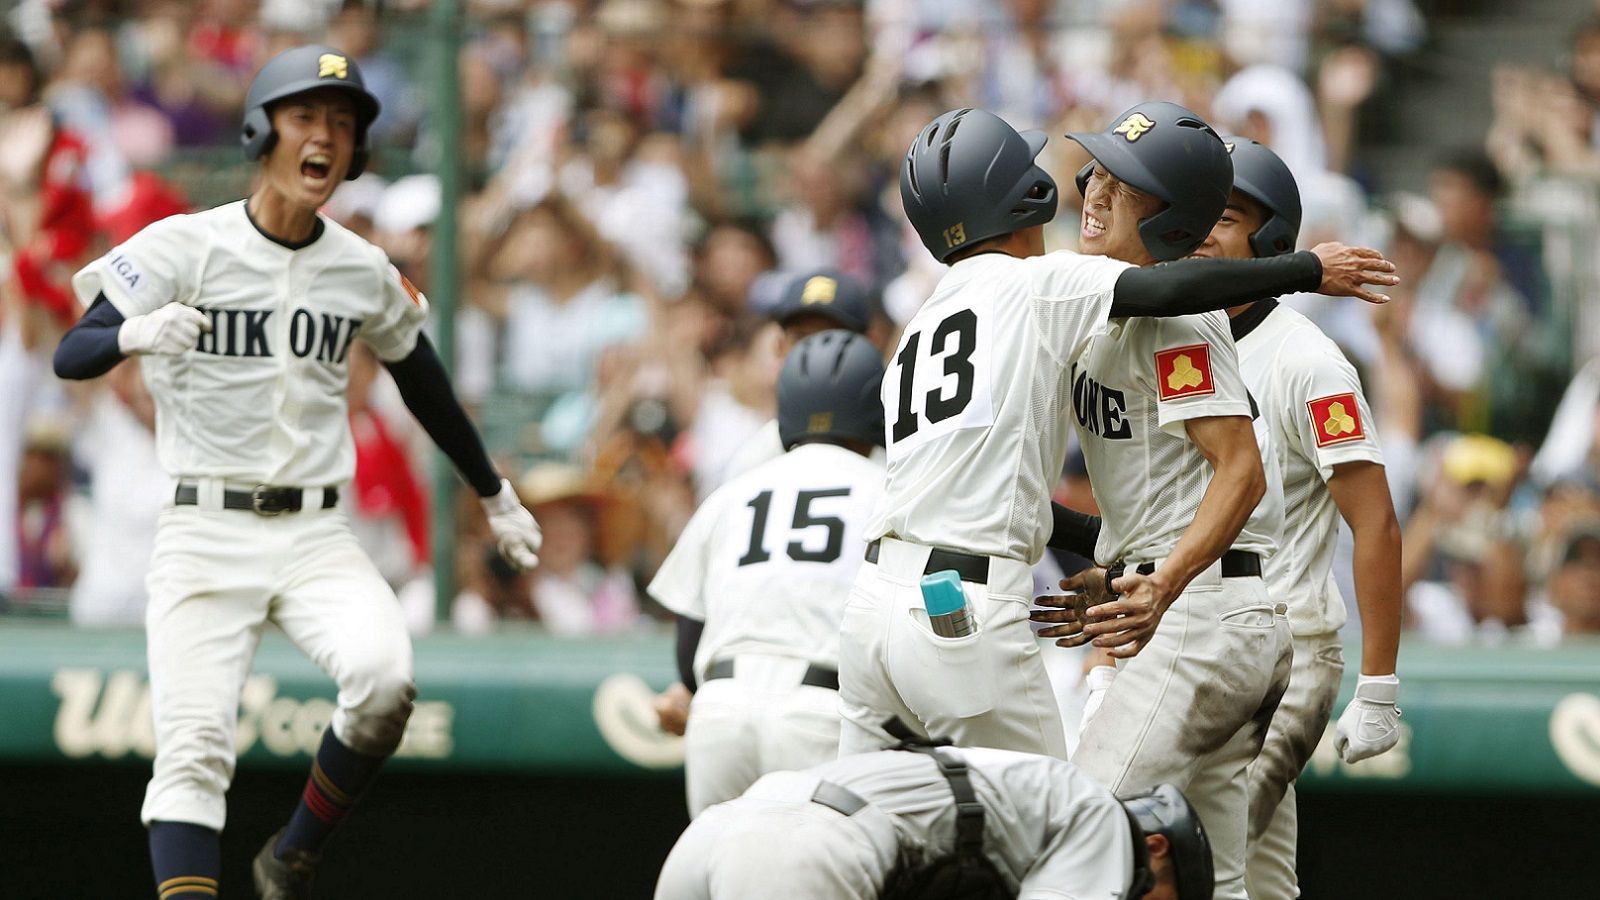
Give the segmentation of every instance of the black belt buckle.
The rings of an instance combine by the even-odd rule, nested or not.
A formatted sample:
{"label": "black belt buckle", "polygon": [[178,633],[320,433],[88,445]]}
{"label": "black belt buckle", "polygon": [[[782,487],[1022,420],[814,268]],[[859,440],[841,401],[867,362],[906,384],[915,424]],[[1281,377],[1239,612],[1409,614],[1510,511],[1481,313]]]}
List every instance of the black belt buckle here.
{"label": "black belt buckle", "polygon": [[293,510],[289,497],[289,489],[271,487],[267,485],[257,485],[250,493],[251,510],[258,515],[266,517],[273,517]]}

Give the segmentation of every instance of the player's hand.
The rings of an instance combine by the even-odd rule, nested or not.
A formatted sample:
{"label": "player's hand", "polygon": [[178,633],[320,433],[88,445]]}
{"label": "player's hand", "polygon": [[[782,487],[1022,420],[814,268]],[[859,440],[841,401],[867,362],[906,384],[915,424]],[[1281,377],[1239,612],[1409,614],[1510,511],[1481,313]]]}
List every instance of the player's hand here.
{"label": "player's hand", "polygon": [[1110,591],[1105,568],[1092,566],[1060,581],[1060,586],[1069,593],[1061,595],[1043,595],[1035,598],[1035,605],[1050,609],[1033,609],[1029,614],[1032,621],[1052,625],[1036,631],[1036,636],[1056,639],[1059,646],[1070,647],[1079,646],[1089,639],[1081,636],[1082,627],[1087,621],[1085,614],[1089,607],[1114,600],[1116,595]]}
{"label": "player's hand", "polygon": [[532,514],[522,504],[510,482],[502,477],[500,492],[480,500],[496,540],[499,553],[512,566],[522,571],[531,570],[539,564],[538,552],[542,545],[542,533]]}
{"label": "player's hand", "polygon": [[1395,265],[1375,249],[1348,246],[1337,241],[1317,244],[1311,251],[1318,256],[1322,266],[1322,278],[1317,292],[1331,296],[1351,296],[1375,304],[1388,303],[1388,295],[1363,287],[1368,284],[1392,286],[1399,283]]}
{"label": "player's hand", "polygon": [[118,349],[125,355],[178,355],[196,347],[199,334],[212,331],[212,323],[209,317],[196,308],[174,301],[149,313],[126,319],[118,330]]}
{"label": "player's hand", "polygon": [[654,698],[654,708],[657,715],[660,728],[670,734],[681,736],[685,735],[689,707],[693,696],[682,682],[673,684]]}
{"label": "player's hand", "polygon": [[1176,599],[1179,592],[1170,587],[1159,569],[1150,575],[1128,573],[1114,580],[1109,587],[1120,596],[1113,601],[1089,607],[1082,635],[1113,658],[1123,659],[1135,656],[1153,637],[1162,616]]}
{"label": "player's hand", "polygon": [[1398,724],[1401,712],[1397,705],[1399,681],[1396,676],[1363,676],[1359,677],[1354,697],[1338,720],[1336,728],[1335,749],[1346,763],[1352,763],[1382,754],[1396,745],[1399,739]]}

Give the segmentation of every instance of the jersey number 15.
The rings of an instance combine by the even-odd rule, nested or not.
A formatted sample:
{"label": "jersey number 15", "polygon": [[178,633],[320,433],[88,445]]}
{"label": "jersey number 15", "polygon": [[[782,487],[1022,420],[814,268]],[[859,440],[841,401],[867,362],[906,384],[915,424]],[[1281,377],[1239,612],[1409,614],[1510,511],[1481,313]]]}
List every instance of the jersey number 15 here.
{"label": "jersey number 15", "polygon": [[[847,487],[831,489],[799,491],[796,499],[791,526],[795,539],[788,542],[786,551],[789,558],[796,561],[829,563],[838,559],[842,550],[845,522],[838,516],[813,515],[810,504],[819,499],[848,497],[852,491]],[[738,561],[739,566],[766,562],[771,559],[771,553],[766,547],[766,533],[773,492],[769,490],[760,493],[746,504],[753,512],[752,529],[748,549]],[[820,549],[808,549],[800,532],[817,527],[825,528],[825,541]]]}

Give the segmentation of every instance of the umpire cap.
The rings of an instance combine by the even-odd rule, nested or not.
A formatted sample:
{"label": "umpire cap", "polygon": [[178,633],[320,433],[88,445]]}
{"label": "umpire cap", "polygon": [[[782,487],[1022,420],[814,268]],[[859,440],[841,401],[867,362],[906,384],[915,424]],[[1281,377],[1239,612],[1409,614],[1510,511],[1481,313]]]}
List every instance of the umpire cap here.
{"label": "umpire cap", "polygon": [[268,61],[257,74],[248,89],[241,132],[241,142],[247,159],[256,160],[268,153],[276,139],[268,109],[272,103],[294,95],[321,88],[334,88],[350,92],[357,111],[357,127],[354,153],[344,180],[354,180],[364,171],[369,152],[368,129],[380,112],[380,102],[366,87],[356,61],[328,46],[311,44],[285,50]]}
{"label": "umpire cap", "polygon": [[871,303],[866,289],[854,278],[830,269],[822,269],[790,278],[777,305],[772,312],[772,318],[781,325],[804,315],[819,315],[832,321],[839,327],[860,334],[866,331],[871,319]]}
{"label": "umpire cap", "polygon": [[[1162,834],[1169,842],[1179,900],[1212,900],[1215,885],[1212,852],[1199,816],[1181,792],[1172,784],[1159,784],[1152,791],[1124,798],[1121,802],[1130,817],[1144,835]],[[1140,897],[1154,884],[1146,883],[1144,888],[1130,893],[1130,897]],[[1135,833],[1136,850],[1143,856],[1143,838]]]}
{"label": "umpire cap", "polygon": [[810,335],[795,345],[785,360],[777,385],[778,432],[785,451],[806,440],[836,441],[857,440],[876,446],[884,445],[884,415],[880,395],[884,369],[880,353],[864,336],[837,329]]}
{"label": "umpire cap", "polygon": [[980,109],[965,108],[948,111],[929,123],[914,140],[901,167],[900,190],[905,212],[927,249],[941,262],[972,243],[1052,221],[1057,207],[1056,183],[1034,160],[1048,139],[1041,131],[1018,132],[994,114]]}
{"label": "umpire cap", "polygon": [[[1205,240],[1225,207],[1233,182],[1233,170],[1229,155],[1217,133],[1195,113],[1173,102],[1155,101],[1135,105],[1117,117],[1105,131],[1097,133],[1077,132],[1066,135],[1081,145],[1115,178],[1167,203],[1163,210],[1139,222],[1139,233],[1147,250],[1158,261],[1174,260],[1190,254]],[[1080,193],[1084,193],[1093,164],[1078,172],[1077,183]]]}
{"label": "umpire cap", "polygon": [[1234,176],[1233,188],[1261,204],[1267,212],[1266,220],[1249,238],[1250,247],[1255,257],[1269,257],[1292,252],[1295,248],[1302,217],[1301,199],[1295,179],[1287,166],[1278,155],[1264,145],[1245,137],[1230,136],[1222,138],[1232,159]]}

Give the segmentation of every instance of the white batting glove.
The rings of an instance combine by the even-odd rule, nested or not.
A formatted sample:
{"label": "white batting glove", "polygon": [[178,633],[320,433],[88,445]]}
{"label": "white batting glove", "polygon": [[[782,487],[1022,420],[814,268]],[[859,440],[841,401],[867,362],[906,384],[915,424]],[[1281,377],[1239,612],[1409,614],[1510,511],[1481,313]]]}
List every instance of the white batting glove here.
{"label": "white batting glove", "polygon": [[1108,690],[1117,674],[1115,666],[1101,665],[1090,669],[1084,678],[1088,693],[1080,720],[1080,735],[1088,726],[1090,721],[1101,705]]}
{"label": "white batting glove", "polygon": [[200,334],[213,330],[210,318],[199,310],[179,302],[174,301],[152,312],[126,319],[118,330],[118,348],[125,355],[177,355],[195,348]]}
{"label": "white batting glove", "polygon": [[510,482],[502,477],[498,494],[480,500],[497,543],[498,551],[505,560],[519,570],[526,571],[535,568],[539,561],[537,553],[542,545],[542,533],[532,514],[523,506]]}
{"label": "white batting glove", "polygon": [[1396,675],[1378,676],[1360,675],[1354,697],[1338,720],[1336,728],[1335,748],[1345,762],[1352,763],[1382,754],[1395,746],[1399,738],[1398,723],[1402,711],[1396,706],[1400,683]]}

